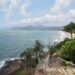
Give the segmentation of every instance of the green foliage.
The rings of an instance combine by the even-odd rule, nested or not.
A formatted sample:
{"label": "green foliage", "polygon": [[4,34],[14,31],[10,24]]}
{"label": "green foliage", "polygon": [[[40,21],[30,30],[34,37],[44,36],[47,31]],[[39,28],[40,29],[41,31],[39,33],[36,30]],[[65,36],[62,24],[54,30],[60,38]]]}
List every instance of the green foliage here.
{"label": "green foliage", "polygon": [[22,54],[21,52],[21,57],[25,57],[25,59],[28,58],[26,59],[31,58],[38,58],[43,52],[43,45],[41,43],[41,41],[40,43],[37,39],[36,42],[34,46],[34,48],[27,48]]}
{"label": "green foliage", "polygon": [[49,54],[51,55],[58,51],[59,51],[63,44],[64,45],[67,41],[71,41],[69,40],[71,39],[65,38],[63,42],[62,40],[61,42],[56,44],[54,43],[53,45],[49,46]]}
{"label": "green foliage", "polygon": [[[41,57],[44,52],[43,51],[43,46],[40,41],[36,40],[36,42],[34,46],[34,48],[27,48],[22,54],[21,52],[21,57],[24,57],[25,59],[25,64],[24,65],[26,72],[27,73],[31,72],[31,70],[35,69],[38,63],[38,58],[40,58],[40,55]],[[31,73],[29,74],[31,75]]]}
{"label": "green foliage", "polygon": [[64,27],[64,31],[71,32],[75,29],[75,23],[72,22],[70,23]]}
{"label": "green foliage", "polygon": [[34,46],[34,51],[37,52],[42,52],[43,50],[43,46],[41,42],[37,40],[36,39],[36,44]]}
{"label": "green foliage", "polygon": [[71,61],[65,61],[64,64],[64,66],[69,66],[73,64]]}
{"label": "green foliage", "polygon": [[35,44],[33,49],[34,51],[34,55],[38,58],[40,58],[41,54],[42,56],[44,52],[43,49],[44,48],[41,42],[37,40],[36,39],[36,44]]}
{"label": "green foliage", "polygon": [[16,75],[27,75],[24,70],[20,70]]}
{"label": "green foliage", "polygon": [[56,50],[56,45],[52,45],[50,46],[49,47],[49,53],[51,57],[54,53],[55,53],[57,49]]}
{"label": "green foliage", "polygon": [[70,40],[72,41],[67,41],[61,48],[59,52],[59,56],[64,59],[69,61],[73,61],[75,64],[75,40]]}
{"label": "green foliage", "polygon": [[49,47],[49,54],[52,55],[55,53],[57,53],[58,56],[68,61],[71,61],[75,63],[75,39],[68,39],[66,38],[65,40],[60,42],[60,43],[52,45]]}
{"label": "green foliage", "polygon": [[75,30],[75,23],[72,22],[70,23],[64,27],[64,31],[69,32],[71,35],[71,39],[74,37],[72,36],[73,30]]}
{"label": "green foliage", "polygon": [[21,57],[24,57],[26,59],[32,58],[33,53],[33,49],[31,48],[27,48],[22,54],[21,52]]}

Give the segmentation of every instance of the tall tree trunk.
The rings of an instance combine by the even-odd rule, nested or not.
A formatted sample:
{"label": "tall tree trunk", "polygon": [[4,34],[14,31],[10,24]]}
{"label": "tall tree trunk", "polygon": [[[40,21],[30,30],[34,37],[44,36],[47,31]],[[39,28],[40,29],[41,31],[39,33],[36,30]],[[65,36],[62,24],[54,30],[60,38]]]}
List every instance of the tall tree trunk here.
{"label": "tall tree trunk", "polygon": [[73,39],[72,32],[70,33],[71,35],[71,39]]}

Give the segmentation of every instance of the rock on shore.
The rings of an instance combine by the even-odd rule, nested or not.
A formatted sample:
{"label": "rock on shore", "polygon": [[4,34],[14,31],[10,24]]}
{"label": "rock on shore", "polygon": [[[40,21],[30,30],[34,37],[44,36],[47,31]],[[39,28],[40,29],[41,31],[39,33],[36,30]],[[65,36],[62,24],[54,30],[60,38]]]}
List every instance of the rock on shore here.
{"label": "rock on shore", "polygon": [[22,67],[22,60],[24,59],[16,59],[14,60],[6,61],[4,66],[0,69],[0,75],[14,75],[15,72],[19,71]]}

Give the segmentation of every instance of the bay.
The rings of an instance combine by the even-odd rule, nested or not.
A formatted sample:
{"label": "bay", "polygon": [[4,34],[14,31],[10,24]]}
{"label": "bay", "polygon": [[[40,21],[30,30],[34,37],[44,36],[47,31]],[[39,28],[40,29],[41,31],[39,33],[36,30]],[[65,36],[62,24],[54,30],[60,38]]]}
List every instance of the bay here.
{"label": "bay", "polygon": [[29,48],[33,47],[36,40],[40,40],[44,45],[47,45],[54,42],[58,42],[62,40],[63,40],[64,36],[64,32],[60,31],[55,31],[57,30],[53,31],[55,30],[0,30],[0,60],[2,60],[8,58],[14,58],[19,57],[22,52],[27,48]]}

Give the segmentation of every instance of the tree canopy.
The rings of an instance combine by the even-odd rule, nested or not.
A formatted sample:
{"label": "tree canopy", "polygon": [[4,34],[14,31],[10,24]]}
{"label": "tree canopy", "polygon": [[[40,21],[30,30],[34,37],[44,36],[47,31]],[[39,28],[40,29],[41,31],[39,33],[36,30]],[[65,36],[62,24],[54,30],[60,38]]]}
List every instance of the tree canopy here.
{"label": "tree canopy", "polygon": [[72,34],[75,30],[75,23],[72,22],[68,24],[69,25],[64,26],[64,31],[69,32],[71,35],[71,40],[73,38]]}

